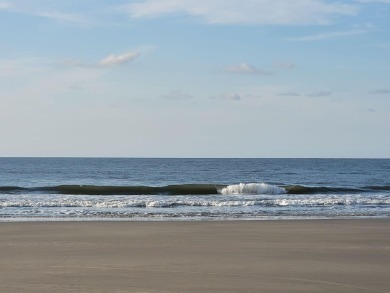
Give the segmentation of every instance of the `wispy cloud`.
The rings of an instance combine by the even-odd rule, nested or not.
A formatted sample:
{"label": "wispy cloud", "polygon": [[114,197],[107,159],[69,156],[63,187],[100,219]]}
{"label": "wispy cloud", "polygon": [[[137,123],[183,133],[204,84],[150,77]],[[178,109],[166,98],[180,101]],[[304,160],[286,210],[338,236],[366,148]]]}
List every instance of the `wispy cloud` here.
{"label": "wispy cloud", "polygon": [[186,15],[203,19],[206,23],[215,24],[249,24],[272,25],[321,24],[329,23],[332,17],[338,15],[354,15],[358,13],[358,7],[355,5],[344,4],[319,0],[248,0],[244,1],[238,0],[142,0],[125,6],[130,16],[134,18],[149,17],[160,17],[166,15]]}
{"label": "wispy cloud", "polygon": [[242,64],[233,65],[226,67],[225,70],[227,72],[240,74],[257,75],[272,75],[272,73],[264,70],[259,69],[252,65],[245,63],[240,63]]}
{"label": "wispy cloud", "polygon": [[170,100],[180,101],[181,100],[188,100],[193,98],[194,97],[190,95],[185,93],[180,90],[175,90],[163,95],[162,94],[162,98]]}
{"label": "wispy cloud", "polygon": [[55,10],[46,10],[45,8],[38,5],[34,5],[33,1],[23,2],[15,1],[11,4],[10,2],[4,2],[0,1],[0,10],[6,10],[18,14],[45,18],[57,21],[78,24],[84,25],[88,25],[93,24],[93,21],[85,16],[79,14],[69,13],[61,11]]}
{"label": "wispy cloud", "polygon": [[243,96],[237,93],[225,93],[220,95],[212,97],[214,99],[230,101],[241,101]]}
{"label": "wispy cloud", "polygon": [[69,22],[81,24],[91,24],[91,21],[87,19],[88,18],[76,14],[72,14],[54,11],[43,11],[45,12],[40,12],[35,15],[51,19],[58,21]]}
{"label": "wispy cloud", "polygon": [[328,96],[332,95],[332,92],[326,91],[315,91],[317,92],[313,92],[306,94],[306,96],[311,97],[321,97]]}
{"label": "wispy cloud", "polygon": [[363,3],[390,3],[390,0],[357,0],[358,2]]}
{"label": "wispy cloud", "polygon": [[137,52],[128,52],[123,54],[117,55],[112,54],[98,62],[99,67],[100,66],[107,67],[117,66],[120,65],[125,64],[134,60],[141,55]]}
{"label": "wispy cloud", "polygon": [[226,93],[223,93],[219,95],[210,97],[212,99],[214,99],[224,101],[236,101],[236,102],[240,101],[244,101],[256,100],[262,98],[262,97],[259,93],[255,92],[230,92]]}
{"label": "wispy cloud", "polygon": [[329,91],[316,91],[305,93],[301,93],[292,91],[289,91],[285,92],[281,92],[276,95],[281,96],[287,96],[296,97],[300,96],[315,97],[320,97],[331,96],[333,93]]}
{"label": "wispy cloud", "polygon": [[12,8],[12,5],[10,3],[6,2],[0,2],[0,10],[6,10]]}
{"label": "wispy cloud", "polygon": [[377,89],[370,91],[370,93],[375,94],[390,94],[390,89],[382,88],[384,89]]}
{"label": "wispy cloud", "polygon": [[293,92],[289,91],[291,92],[285,92],[277,94],[280,96],[301,96],[301,94],[296,92]]}
{"label": "wispy cloud", "polygon": [[354,30],[342,31],[328,32],[316,34],[297,37],[286,38],[288,39],[286,40],[297,41],[315,41],[332,39],[344,37],[348,37],[367,33],[369,31],[366,29],[358,29]]}
{"label": "wispy cloud", "polygon": [[140,56],[140,53],[135,51],[131,51],[126,53],[117,55],[113,54],[110,55],[104,58],[97,62],[93,63],[89,63],[81,61],[73,60],[67,60],[63,62],[65,65],[78,67],[97,68],[103,68],[120,66],[129,63],[133,61]]}

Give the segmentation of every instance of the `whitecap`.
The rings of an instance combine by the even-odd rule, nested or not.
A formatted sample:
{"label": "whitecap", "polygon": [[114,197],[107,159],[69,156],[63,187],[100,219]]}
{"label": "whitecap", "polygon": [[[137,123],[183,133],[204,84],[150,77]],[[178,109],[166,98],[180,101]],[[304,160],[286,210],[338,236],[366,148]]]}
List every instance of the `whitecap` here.
{"label": "whitecap", "polygon": [[269,184],[263,183],[241,183],[234,185],[230,185],[226,187],[219,190],[219,193],[226,195],[249,194],[284,194],[287,192],[284,188],[277,186]]}

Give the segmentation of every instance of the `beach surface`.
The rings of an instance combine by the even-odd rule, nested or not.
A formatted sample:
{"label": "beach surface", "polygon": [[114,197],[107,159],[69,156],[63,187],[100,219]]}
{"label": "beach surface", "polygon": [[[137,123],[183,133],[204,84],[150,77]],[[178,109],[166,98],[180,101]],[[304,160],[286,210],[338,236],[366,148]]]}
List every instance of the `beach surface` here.
{"label": "beach surface", "polygon": [[241,221],[163,222],[42,222],[0,223],[0,292],[312,292],[390,292],[390,219],[356,220]]}

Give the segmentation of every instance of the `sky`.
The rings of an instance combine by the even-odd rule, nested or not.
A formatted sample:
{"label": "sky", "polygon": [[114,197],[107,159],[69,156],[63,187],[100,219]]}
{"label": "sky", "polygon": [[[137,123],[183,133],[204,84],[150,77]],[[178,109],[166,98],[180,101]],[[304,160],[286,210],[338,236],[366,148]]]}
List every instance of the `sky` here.
{"label": "sky", "polygon": [[0,0],[0,156],[81,157],[234,157],[280,158],[293,157],[340,158],[390,158],[390,0],[111,0]]}

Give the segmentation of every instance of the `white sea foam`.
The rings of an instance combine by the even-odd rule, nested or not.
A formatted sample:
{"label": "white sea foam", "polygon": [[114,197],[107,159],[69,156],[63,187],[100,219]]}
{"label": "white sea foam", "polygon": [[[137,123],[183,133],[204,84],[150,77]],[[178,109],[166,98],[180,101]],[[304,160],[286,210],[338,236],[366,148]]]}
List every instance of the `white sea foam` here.
{"label": "white sea foam", "polygon": [[[377,207],[379,206],[390,207],[390,197],[383,195],[363,195],[356,194],[330,195],[326,194],[306,195],[291,195],[285,194],[284,190],[276,186],[264,184],[241,184],[227,187],[219,192],[227,196],[184,196],[170,197],[166,199],[162,197],[156,198],[152,196],[126,197],[112,196],[114,197],[86,196],[60,196],[52,198],[54,196],[37,196],[28,198],[21,196],[15,196],[11,199],[4,197],[0,197],[0,216],[1,214],[1,209],[12,208],[65,208],[108,209],[155,208],[175,208],[179,209],[183,207],[227,207],[270,206],[310,207],[323,206],[370,206]],[[237,194],[243,194],[239,197],[231,197]],[[252,194],[255,192],[263,192],[260,194]],[[262,185],[266,187],[259,188]]]}
{"label": "white sea foam", "polygon": [[277,186],[264,183],[239,183],[241,184],[234,185],[230,185],[218,191],[224,195],[228,195],[249,194],[285,194],[286,190],[283,188]]}

